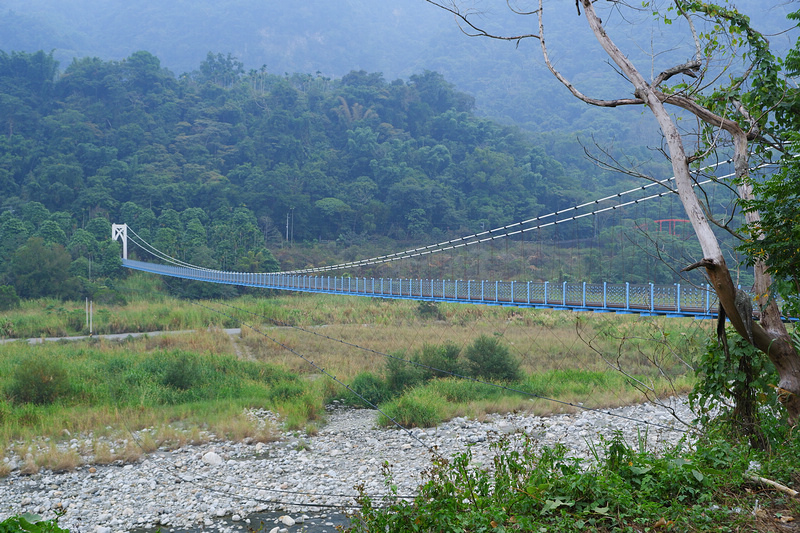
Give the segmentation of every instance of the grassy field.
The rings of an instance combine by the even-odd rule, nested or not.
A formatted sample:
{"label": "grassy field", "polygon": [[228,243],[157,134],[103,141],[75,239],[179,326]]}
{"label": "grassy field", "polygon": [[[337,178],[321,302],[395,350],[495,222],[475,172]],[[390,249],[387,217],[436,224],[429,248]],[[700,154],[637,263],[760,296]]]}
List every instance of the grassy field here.
{"label": "grassy field", "polygon": [[[645,391],[652,397],[686,393],[693,384],[692,362],[711,324],[682,319],[588,314],[453,304],[421,304],[417,302],[320,295],[251,295],[228,301],[188,302],[163,295],[153,278],[133,277],[127,283],[125,305],[95,305],[95,333],[194,330],[188,333],[109,341],[97,338],[33,345],[17,341],[0,345],[0,448],[30,461],[29,469],[45,466],[67,469],[89,454],[98,462],[134,459],[147,450],[214,438],[270,440],[279,428],[257,424],[247,416],[248,409],[263,408],[280,414],[285,428],[313,432],[324,417],[324,404],[338,398],[355,405],[365,403],[346,387],[376,395],[373,402],[397,414],[396,405],[423,404],[432,416],[418,420],[399,417],[407,425],[425,425],[455,416],[517,411],[546,414],[574,409],[550,399],[591,407],[608,407],[643,401]],[[5,332],[20,338],[86,334],[84,303],[39,300],[0,315]],[[464,356],[478,339],[490,339],[521,372],[504,388],[495,387]],[[424,362],[449,348],[455,376],[426,369]],[[81,435],[82,448],[62,458],[53,443]],[[109,449],[102,437],[112,437],[125,444]],[[241,335],[228,335],[222,328],[241,327]],[[134,442],[125,436],[133,432],[143,436]]]}

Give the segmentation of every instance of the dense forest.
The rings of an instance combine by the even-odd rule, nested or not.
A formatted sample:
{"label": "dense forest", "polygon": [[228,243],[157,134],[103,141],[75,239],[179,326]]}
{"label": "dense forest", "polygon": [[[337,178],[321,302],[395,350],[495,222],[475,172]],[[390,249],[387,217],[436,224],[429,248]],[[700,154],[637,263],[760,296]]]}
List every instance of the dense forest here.
{"label": "dense forest", "polygon": [[[298,266],[301,259],[285,253],[280,266],[274,249],[289,243],[332,243],[340,249],[366,243],[388,247],[432,242],[514,222],[570,206],[608,190],[617,190],[625,184],[596,169],[590,174],[576,165],[560,163],[527,133],[474,115],[474,98],[458,91],[437,72],[426,71],[387,83],[381,74],[354,70],[337,80],[315,75],[274,75],[263,70],[248,70],[233,56],[209,53],[196,71],[176,77],[151,53],[140,51],[121,61],[76,59],[62,71],[51,53],[0,52],[0,276],[23,297],[50,295],[75,298],[98,289],[90,280],[120,275],[118,244],[109,240],[111,222],[126,223],[142,238],[169,255],[212,268],[261,271]],[[592,237],[611,253],[620,257],[620,271],[615,273],[607,267],[578,269],[588,276],[630,277],[633,253],[614,252],[614,246],[626,247],[615,228],[634,216],[585,221],[560,237],[554,229],[546,237],[576,240]],[[652,207],[648,218],[670,218],[669,207]],[[644,263],[641,276],[652,282],[659,276]],[[576,154],[562,154],[567,162]]]}

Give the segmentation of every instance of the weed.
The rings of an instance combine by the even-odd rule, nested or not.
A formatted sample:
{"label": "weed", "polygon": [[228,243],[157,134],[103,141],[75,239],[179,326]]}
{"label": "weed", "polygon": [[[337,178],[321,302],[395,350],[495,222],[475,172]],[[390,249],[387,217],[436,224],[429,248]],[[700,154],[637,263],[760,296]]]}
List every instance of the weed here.
{"label": "weed", "polygon": [[56,472],[72,471],[82,464],[82,460],[77,450],[71,449],[61,450],[55,444],[51,444],[46,450],[38,454],[35,458],[36,463],[43,468]]}
{"label": "weed", "polygon": [[40,468],[35,459],[32,453],[28,452],[24,456],[23,462],[20,468],[20,472],[24,475],[32,475],[38,473]]}
{"label": "weed", "polygon": [[56,518],[48,520],[43,520],[41,516],[29,513],[10,517],[0,523],[0,531],[10,533],[14,532],[37,533],[69,533],[69,530],[58,527],[57,523],[58,519],[61,515],[57,513]]}
{"label": "weed", "polygon": [[218,420],[209,426],[209,430],[216,435],[232,441],[240,442],[246,439],[251,439],[255,442],[268,442],[276,440],[271,424],[264,424],[260,426],[242,413],[234,416]]}
{"label": "weed", "polygon": [[21,361],[12,372],[11,380],[7,389],[8,394],[15,403],[29,403],[39,405],[51,404],[61,398],[65,397],[69,394],[71,387],[64,364],[58,359],[54,357],[37,357],[29,356]]}
{"label": "weed", "polygon": [[508,348],[502,344],[498,338],[482,335],[466,348],[465,357],[468,362],[469,371],[472,376],[492,381],[506,382],[517,381],[522,377],[519,361],[512,356]]}
{"label": "weed", "polygon": [[115,460],[120,460],[124,463],[133,463],[138,461],[142,456],[144,452],[137,442],[133,440],[124,441],[124,448],[116,454]]}
{"label": "weed", "polygon": [[375,406],[385,401],[389,398],[390,394],[389,388],[384,380],[370,372],[364,372],[357,375],[350,385],[350,390],[345,397],[345,402],[350,405],[364,406],[366,401],[366,406],[370,407]]}
{"label": "weed", "polygon": [[398,394],[423,382],[425,378],[425,373],[423,369],[413,362],[406,361],[404,353],[399,353],[386,360],[387,386],[392,393]]}
{"label": "weed", "polygon": [[404,427],[431,427],[440,423],[444,420],[441,397],[427,389],[418,389],[402,395],[399,399],[391,401],[381,406],[384,414],[379,417],[378,424],[382,426],[392,427],[398,424]]}
{"label": "weed", "polygon": [[93,462],[96,464],[102,464],[100,465],[111,464],[115,460],[115,456],[114,456],[108,443],[101,441],[95,441],[94,446]]}
{"label": "weed", "polygon": [[[678,446],[659,455],[631,447],[618,436],[601,443],[593,461],[569,457],[564,446],[538,449],[531,440],[507,437],[494,445],[494,460],[491,468],[474,465],[470,449],[448,460],[436,458],[414,500],[389,498],[377,506],[363,490],[358,500],[361,509],[348,531],[359,533],[413,531],[651,531],[666,527],[676,531],[731,530],[736,522],[746,523],[749,519],[731,511],[731,504],[718,496],[735,487],[743,472],[742,461],[725,446],[702,446],[693,454]],[[727,468],[718,468],[719,463],[728,464]]]}
{"label": "weed", "polygon": [[137,445],[141,449],[143,453],[148,454],[156,451],[159,447],[158,443],[152,432],[148,431],[142,431],[138,433],[136,441]]}
{"label": "weed", "polygon": [[444,313],[440,309],[438,302],[426,301],[420,301],[417,306],[417,314],[422,318],[428,320],[444,320],[445,318]]}
{"label": "weed", "polygon": [[3,460],[1,461],[0,462],[0,478],[3,478],[8,476],[12,472],[12,468],[10,463],[4,460]]}

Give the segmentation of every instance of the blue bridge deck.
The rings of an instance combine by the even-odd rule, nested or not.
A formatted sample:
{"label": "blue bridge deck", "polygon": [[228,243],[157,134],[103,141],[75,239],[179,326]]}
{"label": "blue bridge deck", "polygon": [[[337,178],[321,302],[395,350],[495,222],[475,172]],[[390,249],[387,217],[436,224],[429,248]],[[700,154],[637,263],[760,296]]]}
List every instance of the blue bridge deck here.
{"label": "blue bridge deck", "polygon": [[400,299],[555,309],[578,311],[613,312],[624,314],[659,315],[705,318],[716,317],[717,299],[710,287],[673,285],[592,283],[449,280],[371,278],[297,275],[276,273],[252,273],[230,272],[166,265],[123,259],[123,266],[136,270],[185,279],[224,284],[280,290]]}

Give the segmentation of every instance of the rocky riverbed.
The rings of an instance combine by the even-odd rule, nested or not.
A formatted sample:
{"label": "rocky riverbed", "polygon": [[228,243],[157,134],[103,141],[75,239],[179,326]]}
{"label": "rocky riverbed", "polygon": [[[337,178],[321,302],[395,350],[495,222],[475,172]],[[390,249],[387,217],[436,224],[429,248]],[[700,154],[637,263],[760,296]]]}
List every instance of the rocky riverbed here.
{"label": "rocky riverbed", "polygon": [[[589,445],[601,435],[609,437],[620,431],[632,444],[644,437],[652,448],[679,441],[685,428],[667,408],[648,403],[601,412],[587,410],[574,414],[545,417],[513,414],[488,416],[482,421],[458,418],[433,428],[407,430],[376,428],[376,412],[331,406],[328,424],[313,437],[287,433],[274,443],[241,443],[217,442],[148,454],[134,464],[84,465],[71,472],[57,473],[45,471],[25,476],[15,463],[10,476],[0,480],[0,520],[17,513],[32,512],[50,518],[63,511],[59,524],[76,532],[104,533],[159,528],[163,531],[211,530],[226,532],[249,529],[261,513],[277,512],[264,525],[264,532],[300,531],[314,524],[313,531],[334,531],[335,518],[352,509],[358,483],[375,499],[386,492],[382,465],[389,463],[399,495],[413,495],[431,461],[432,450],[448,458],[471,445],[474,460],[487,465],[491,460],[491,443],[505,435],[528,435],[542,445],[566,444],[574,455],[589,456]],[[689,421],[693,418],[684,400],[673,399],[669,404],[681,420]],[[258,411],[257,416],[270,418],[270,413]]]}

